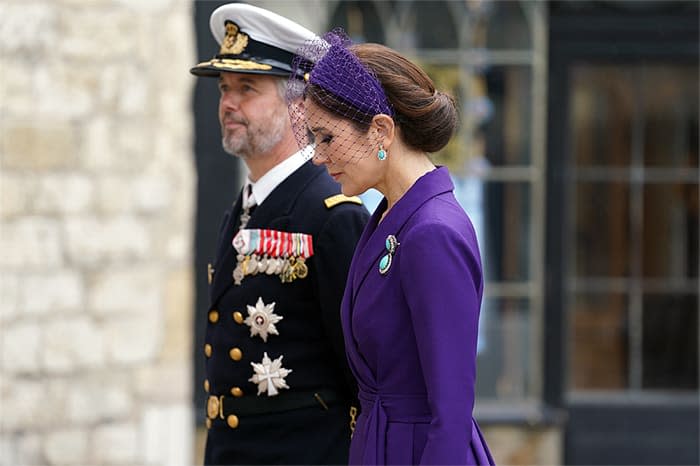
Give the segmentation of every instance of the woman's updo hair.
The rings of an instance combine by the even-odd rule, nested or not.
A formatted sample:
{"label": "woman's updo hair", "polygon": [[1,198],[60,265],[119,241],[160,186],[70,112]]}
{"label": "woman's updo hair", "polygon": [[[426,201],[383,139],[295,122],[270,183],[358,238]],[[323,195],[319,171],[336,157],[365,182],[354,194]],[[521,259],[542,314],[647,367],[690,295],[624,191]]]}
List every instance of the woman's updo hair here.
{"label": "woman's updo hair", "polygon": [[400,131],[402,139],[408,146],[418,150],[430,153],[436,152],[445,147],[457,129],[458,115],[455,101],[450,95],[437,91],[431,78],[419,67],[395,51],[382,45],[371,43],[351,45],[349,50],[358,57],[361,63],[373,73],[379,81],[395,113],[394,120]]}

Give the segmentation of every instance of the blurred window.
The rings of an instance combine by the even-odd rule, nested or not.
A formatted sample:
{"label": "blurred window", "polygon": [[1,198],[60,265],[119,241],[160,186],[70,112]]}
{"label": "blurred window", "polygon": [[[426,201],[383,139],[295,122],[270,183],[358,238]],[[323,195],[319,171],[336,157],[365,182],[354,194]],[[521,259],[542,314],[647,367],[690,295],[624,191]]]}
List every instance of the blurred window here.
{"label": "blurred window", "polygon": [[[401,1],[339,2],[331,7],[328,27],[343,27],[356,41],[378,41],[398,50],[417,62],[429,73],[440,89],[450,91],[457,101],[461,122],[458,134],[446,148],[434,156],[435,162],[450,167],[456,187],[455,193],[474,223],[479,238],[486,281],[481,314],[478,364],[477,397],[479,405],[501,407],[504,400],[520,404],[541,399],[542,357],[538,340],[541,333],[543,308],[544,168],[544,120],[546,61],[546,2],[475,0],[451,1]],[[377,200],[376,192],[365,196],[370,203]]]}
{"label": "blurred window", "polygon": [[572,154],[574,162],[571,187],[573,198],[566,249],[574,252],[568,274],[569,310],[569,390],[574,393],[607,390],[634,392],[657,390],[673,391],[698,389],[698,179],[698,72],[696,66],[674,65],[580,65],[573,67],[570,102]]}

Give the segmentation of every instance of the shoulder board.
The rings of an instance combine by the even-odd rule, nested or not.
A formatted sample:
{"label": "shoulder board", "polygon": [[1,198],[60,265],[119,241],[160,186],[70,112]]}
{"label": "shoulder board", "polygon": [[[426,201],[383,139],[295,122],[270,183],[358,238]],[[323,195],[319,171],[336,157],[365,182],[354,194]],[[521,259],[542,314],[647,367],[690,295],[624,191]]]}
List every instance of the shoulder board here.
{"label": "shoulder board", "polygon": [[348,202],[360,205],[362,205],[362,200],[357,196],[348,197],[342,194],[339,194],[329,197],[324,200],[324,203],[327,209],[330,209],[337,205]]}

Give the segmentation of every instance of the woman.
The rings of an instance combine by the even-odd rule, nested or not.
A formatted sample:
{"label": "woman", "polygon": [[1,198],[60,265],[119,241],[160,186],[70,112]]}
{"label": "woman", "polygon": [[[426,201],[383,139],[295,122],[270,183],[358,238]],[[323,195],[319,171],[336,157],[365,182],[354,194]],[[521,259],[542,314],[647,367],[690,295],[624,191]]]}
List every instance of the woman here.
{"label": "woman", "polygon": [[[347,355],[360,389],[361,412],[356,424],[350,450],[350,464],[494,464],[488,448],[473,417],[477,332],[483,280],[476,235],[469,219],[455,199],[448,169],[435,167],[428,155],[445,147],[458,125],[454,99],[436,90],[431,80],[421,69],[391,49],[377,44],[352,45],[338,30],[325,35],[325,42],[310,44],[298,53],[296,75],[305,75],[305,84],[290,79],[288,100],[297,138],[301,145],[315,144],[314,162],[325,165],[346,196],[354,196],[374,187],[385,196],[359,240],[351,265],[341,312]],[[308,63],[316,63],[310,73]]]}

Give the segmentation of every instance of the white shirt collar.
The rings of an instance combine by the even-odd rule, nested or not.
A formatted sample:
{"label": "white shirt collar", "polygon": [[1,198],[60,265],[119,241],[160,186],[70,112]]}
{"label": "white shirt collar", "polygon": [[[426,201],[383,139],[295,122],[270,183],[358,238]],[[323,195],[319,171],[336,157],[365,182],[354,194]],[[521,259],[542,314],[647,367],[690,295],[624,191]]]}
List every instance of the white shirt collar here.
{"label": "white shirt collar", "polygon": [[253,184],[247,176],[244,186],[244,190],[248,184],[252,184],[252,193],[257,205],[261,205],[271,192],[290,175],[303,165],[313,154],[313,148],[309,146],[297,152],[275,166]]}

